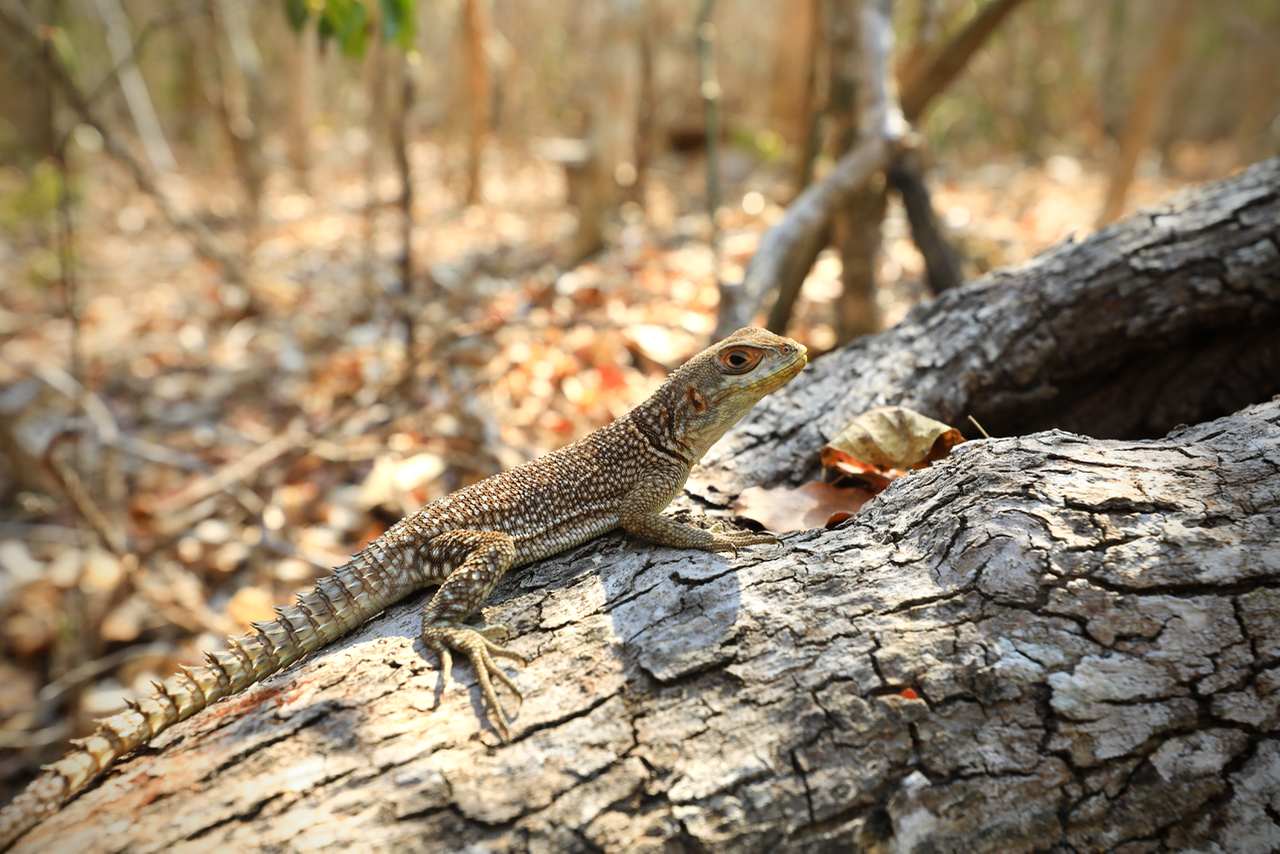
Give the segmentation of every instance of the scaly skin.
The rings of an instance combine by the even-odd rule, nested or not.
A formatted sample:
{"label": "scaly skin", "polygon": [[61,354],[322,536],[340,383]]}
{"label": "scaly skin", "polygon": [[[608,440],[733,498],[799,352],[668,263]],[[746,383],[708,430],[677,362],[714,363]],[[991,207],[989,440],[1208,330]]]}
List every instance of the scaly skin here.
{"label": "scaly skin", "polygon": [[474,664],[492,726],[507,741],[507,718],[492,683],[495,678],[520,697],[516,684],[493,658],[525,659],[493,640],[508,634],[504,626],[473,627],[465,624],[507,571],[560,552],[618,527],[657,544],[713,551],[778,541],[773,536],[749,532],[691,528],[659,515],[682,489],[693,466],[721,436],[767,394],[784,385],[804,368],[807,358],[804,346],[760,329],[742,329],[677,368],[654,395],[625,416],[564,448],[447,496],[406,517],[290,607],[277,609],[277,620],[254,624],[254,634],[227,639],[228,650],[208,654],[206,665],[185,669],[127,710],[100,721],[96,732],[51,766],[0,813],[0,851],[8,847],[46,815],[91,783],[118,759],[180,721],[290,665],[362,624],[395,602],[427,586],[439,586],[423,612],[424,642],[441,656],[443,686],[447,687],[454,650]]}

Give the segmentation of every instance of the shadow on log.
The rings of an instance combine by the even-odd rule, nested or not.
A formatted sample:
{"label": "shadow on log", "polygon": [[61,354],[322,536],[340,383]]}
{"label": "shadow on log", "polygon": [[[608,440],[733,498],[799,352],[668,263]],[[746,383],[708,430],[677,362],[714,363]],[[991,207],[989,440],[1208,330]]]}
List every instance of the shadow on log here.
{"label": "shadow on log", "polygon": [[91,852],[226,849],[612,851],[1265,851],[1279,848],[1280,725],[1280,402],[1267,399],[1280,388],[1280,159],[933,300],[891,330],[824,357],[721,444],[681,501],[716,511],[748,484],[797,482],[813,472],[819,446],[856,412],[894,402],[955,423],[972,411],[1005,438],[968,443],[929,469],[901,479],[836,530],[810,530],[735,556],[682,552],[609,536],[509,576],[485,611],[486,621],[508,623],[531,664],[514,675],[526,694],[506,746],[480,724],[480,699],[469,667],[458,666],[459,685],[439,697],[437,669],[415,638],[424,597],[402,604],[319,655],[179,725],[29,834],[14,850]]}

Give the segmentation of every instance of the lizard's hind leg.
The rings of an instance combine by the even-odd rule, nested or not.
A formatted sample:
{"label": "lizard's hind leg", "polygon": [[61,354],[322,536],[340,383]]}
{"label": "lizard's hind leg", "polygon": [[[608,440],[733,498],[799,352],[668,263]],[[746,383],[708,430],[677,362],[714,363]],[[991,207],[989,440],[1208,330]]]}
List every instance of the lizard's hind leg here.
{"label": "lizard's hind leg", "polygon": [[454,566],[423,612],[422,635],[425,644],[440,655],[442,669],[441,693],[449,688],[453,649],[465,655],[473,664],[493,725],[504,741],[509,738],[505,713],[492,682],[496,678],[522,700],[521,693],[511,677],[495,663],[494,657],[506,658],[525,664],[523,655],[494,642],[493,638],[505,638],[509,633],[505,626],[497,624],[479,628],[464,623],[481,605],[513,562],[515,555],[515,541],[508,535],[496,531],[449,531],[432,539],[427,556],[434,563]]}

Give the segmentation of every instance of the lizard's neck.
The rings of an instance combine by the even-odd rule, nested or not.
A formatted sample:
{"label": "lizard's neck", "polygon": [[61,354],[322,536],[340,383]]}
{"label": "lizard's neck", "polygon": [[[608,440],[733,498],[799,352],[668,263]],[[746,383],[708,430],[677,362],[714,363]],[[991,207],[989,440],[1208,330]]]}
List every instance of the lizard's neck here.
{"label": "lizard's neck", "polygon": [[691,468],[707,451],[711,443],[692,441],[696,434],[690,431],[685,409],[682,405],[684,392],[668,381],[650,397],[617,422],[620,426],[624,424],[638,431],[653,449]]}

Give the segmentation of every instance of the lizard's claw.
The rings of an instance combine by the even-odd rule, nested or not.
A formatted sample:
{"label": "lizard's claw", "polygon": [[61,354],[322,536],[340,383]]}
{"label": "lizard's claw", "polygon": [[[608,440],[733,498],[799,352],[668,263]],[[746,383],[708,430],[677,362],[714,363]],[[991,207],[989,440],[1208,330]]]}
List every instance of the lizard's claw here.
{"label": "lizard's claw", "polygon": [[[495,623],[473,630],[487,639],[505,639],[511,635],[509,628],[504,624]],[[525,661],[523,657],[515,653],[511,653],[520,659],[522,665]]]}
{"label": "lizard's claw", "polygon": [[521,654],[493,642],[492,636],[506,637],[509,632],[505,626],[497,624],[478,629],[469,625],[433,625],[425,627],[422,635],[424,643],[441,657],[441,694],[448,690],[451,680],[452,657],[451,649],[459,651],[470,660],[475,670],[489,713],[489,719],[503,741],[509,741],[509,731],[506,722],[508,717],[499,700],[493,684],[495,678],[512,691],[519,700],[523,699],[520,690],[510,676],[495,663],[494,657],[511,659],[523,665],[527,663]]}

